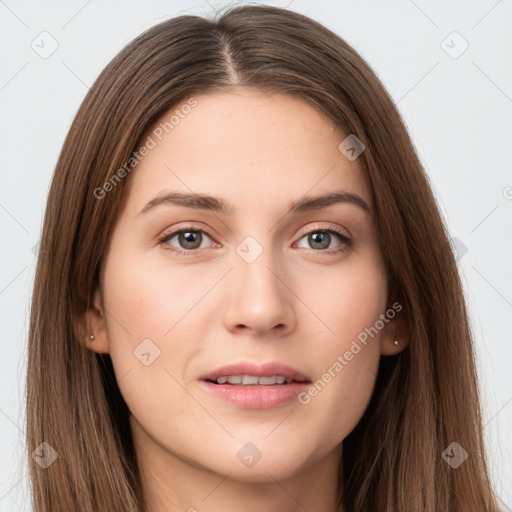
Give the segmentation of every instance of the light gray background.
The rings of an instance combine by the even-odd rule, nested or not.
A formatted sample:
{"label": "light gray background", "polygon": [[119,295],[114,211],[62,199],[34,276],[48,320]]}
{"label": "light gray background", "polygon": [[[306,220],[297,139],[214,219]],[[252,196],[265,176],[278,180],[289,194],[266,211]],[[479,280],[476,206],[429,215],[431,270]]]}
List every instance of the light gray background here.
{"label": "light gray background", "polygon": [[[289,8],[318,20],[352,44],[372,66],[394,98],[406,122],[431,181],[451,234],[459,240],[459,263],[475,333],[483,399],[485,431],[496,488],[504,503],[512,506],[512,352],[510,340],[512,309],[512,170],[512,1],[506,0],[451,2],[416,0],[373,1],[285,0],[266,4]],[[34,247],[39,239],[46,197],[53,169],[70,123],[89,86],[112,57],[137,34],[162,20],[181,14],[209,14],[228,2],[146,0],[142,2],[131,1],[67,0],[48,2],[0,0],[0,131],[1,155],[0,218],[1,232],[0,299],[1,322],[0,395],[0,511],[29,510],[27,470],[23,460],[24,420],[24,386],[30,297],[35,265]],[[57,50],[45,60],[31,47],[39,45],[38,52],[51,49],[52,40],[41,32],[47,31],[58,44]],[[468,49],[460,55],[467,41]]]}

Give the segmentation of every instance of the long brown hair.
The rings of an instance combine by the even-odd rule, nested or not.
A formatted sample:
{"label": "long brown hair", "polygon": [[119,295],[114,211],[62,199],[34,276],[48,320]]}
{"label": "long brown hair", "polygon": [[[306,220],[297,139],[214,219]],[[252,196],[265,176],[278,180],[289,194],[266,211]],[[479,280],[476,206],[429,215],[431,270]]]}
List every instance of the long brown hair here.
{"label": "long brown hair", "polygon": [[[84,318],[98,281],[103,252],[118,209],[125,179],[117,180],[103,199],[96,193],[130,160],[150,127],[164,112],[199,93],[225,92],[231,86],[252,86],[270,93],[294,94],[319,109],[340,128],[362,140],[366,148],[359,158],[371,188],[379,237],[393,296],[402,304],[408,320],[409,346],[397,356],[382,357],[374,393],[362,420],[343,442],[342,504],[347,512],[461,512],[498,510],[487,473],[473,346],[461,285],[447,234],[424,171],[394,103],[371,68],[343,39],[313,20],[288,10],[264,6],[246,6],[228,10],[214,19],[185,15],[159,23],[133,40],[105,68],[84,99],[67,136],[53,176],[47,203],[31,308],[27,386],[27,437],[34,512],[53,512],[62,510],[123,512],[143,510],[144,500],[128,420],[128,410],[118,389],[109,354],[98,354],[84,347],[87,331]],[[441,454],[454,441],[470,455],[458,468],[451,468]],[[44,441],[59,455],[48,467],[43,467],[29,454]],[[54,453],[44,444],[43,453]]]}

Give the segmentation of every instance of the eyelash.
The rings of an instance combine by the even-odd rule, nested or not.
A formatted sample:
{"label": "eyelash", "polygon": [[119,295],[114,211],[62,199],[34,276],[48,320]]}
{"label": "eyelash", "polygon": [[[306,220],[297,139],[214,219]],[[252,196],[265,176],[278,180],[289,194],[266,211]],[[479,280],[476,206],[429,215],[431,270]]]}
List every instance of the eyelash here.
{"label": "eyelash", "polygon": [[[343,243],[341,248],[330,250],[310,249],[311,251],[324,254],[335,254],[343,252],[352,246],[352,240],[347,237],[337,228],[331,225],[329,228],[318,228],[305,233],[299,240],[310,234],[319,232],[326,233],[333,233],[339,237]],[[186,227],[163,234],[158,240],[159,245],[163,245],[176,235],[185,232],[197,232],[204,233],[213,240],[213,237],[206,231],[202,229],[198,229],[191,226]],[[172,246],[167,246],[164,250],[170,250],[184,256],[199,252],[198,249],[190,250],[181,250],[170,247]]]}

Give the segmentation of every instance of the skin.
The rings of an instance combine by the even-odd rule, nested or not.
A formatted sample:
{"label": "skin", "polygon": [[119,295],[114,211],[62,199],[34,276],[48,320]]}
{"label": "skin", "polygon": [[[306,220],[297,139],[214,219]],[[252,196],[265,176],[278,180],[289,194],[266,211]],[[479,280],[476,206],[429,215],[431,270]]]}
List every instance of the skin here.
{"label": "skin", "polygon": [[[334,512],[342,441],[358,423],[370,400],[381,354],[396,354],[407,342],[400,314],[387,323],[307,405],[294,400],[275,408],[255,410],[238,408],[201,389],[198,377],[223,365],[244,361],[282,361],[317,382],[365,328],[372,326],[389,307],[387,279],[372,213],[350,203],[340,203],[309,212],[289,213],[289,204],[305,195],[314,196],[341,189],[360,196],[372,210],[371,195],[358,160],[349,161],[337,147],[348,135],[303,100],[284,95],[269,96],[257,90],[239,87],[225,94],[196,95],[197,106],[157,144],[126,179],[123,201],[104,255],[100,279],[88,320],[95,339],[88,348],[111,356],[120,390],[131,412],[130,421],[149,511],[295,511],[301,507],[319,512]],[[203,193],[222,198],[236,210],[231,216],[166,203],[139,215],[146,204],[164,190]],[[171,251],[188,249],[178,235],[160,244],[158,238],[172,230],[193,227],[203,235],[189,255]],[[264,250],[256,260],[248,264],[235,250],[249,234]],[[138,345],[149,337],[161,353],[148,367],[133,355]],[[323,232],[334,226],[353,241],[350,247],[333,233],[322,248],[307,238],[309,233]],[[236,453],[250,441],[263,455],[251,468],[242,463]]]}

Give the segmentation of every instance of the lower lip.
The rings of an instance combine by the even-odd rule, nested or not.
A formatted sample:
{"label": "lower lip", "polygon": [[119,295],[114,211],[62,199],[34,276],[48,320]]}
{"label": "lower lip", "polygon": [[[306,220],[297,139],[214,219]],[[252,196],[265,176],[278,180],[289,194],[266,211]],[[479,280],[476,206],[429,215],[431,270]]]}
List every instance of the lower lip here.
{"label": "lower lip", "polygon": [[201,383],[206,390],[229,403],[241,408],[250,409],[266,409],[280,406],[298,397],[296,396],[310,384],[295,382],[289,384],[242,386],[244,385],[217,384],[202,380]]}

